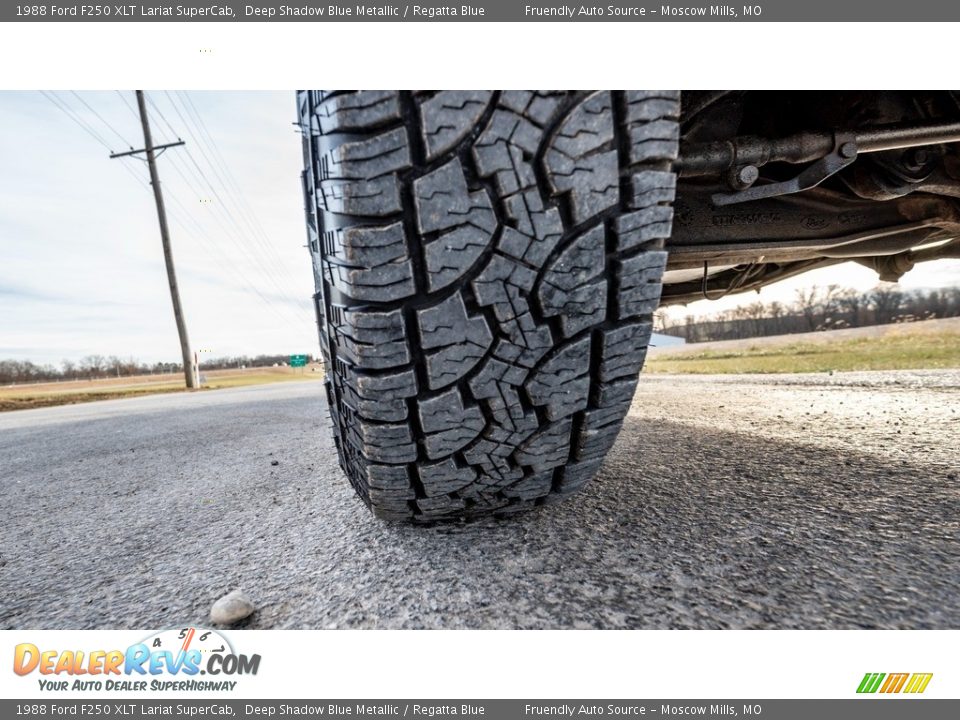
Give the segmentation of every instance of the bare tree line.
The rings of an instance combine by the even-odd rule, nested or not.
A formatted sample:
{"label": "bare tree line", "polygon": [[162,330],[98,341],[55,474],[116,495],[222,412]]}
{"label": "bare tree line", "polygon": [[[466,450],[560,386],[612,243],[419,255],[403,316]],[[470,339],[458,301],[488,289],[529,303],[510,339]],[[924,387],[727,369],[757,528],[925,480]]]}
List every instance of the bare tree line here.
{"label": "bare tree line", "polygon": [[[0,384],[10,384],[51,381],[86,380],[154,374],[182,373],[182,364],[178,362],[167,362],[145,363],[131,357],[124,359],[118,357],[93,354],[76,361],[65,359],[57,366],[50,364],[38,364],[28,360],[0,359]],[[209,370],[235,368],[268,367],[285,364],[289,361],[289,355],[236,356],[209,359],[201,358],[201,370]]]}
{"label": "bare tree line", "polygon": [[865,293],[832,285],[798,290],[792,303],[758,302],[705,316],[687,316],[682,322],[673,322],[662,312],[657,314],[658,332],[685,338],[689,343],[809,332],[960,316],[960,288],[903,291],[894,285],[881,285]]}

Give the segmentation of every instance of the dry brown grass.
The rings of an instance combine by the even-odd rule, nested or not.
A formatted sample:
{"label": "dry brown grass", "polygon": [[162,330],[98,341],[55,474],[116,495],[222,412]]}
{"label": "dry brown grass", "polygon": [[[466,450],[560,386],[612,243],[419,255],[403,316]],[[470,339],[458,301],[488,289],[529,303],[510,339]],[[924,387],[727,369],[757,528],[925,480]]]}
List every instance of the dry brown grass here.
{"label": "dry brown grass", "polygon": [[[7,411],[165,393],[186,391],[183,375],[178,373],[84,380],[0,386],[0,411]],[[202,371],[206,381],[203,385],[203,390],[292,381],[306,381],[322,379],[323,375],[319,365],[312,365],[305,368],[274,367]]]}

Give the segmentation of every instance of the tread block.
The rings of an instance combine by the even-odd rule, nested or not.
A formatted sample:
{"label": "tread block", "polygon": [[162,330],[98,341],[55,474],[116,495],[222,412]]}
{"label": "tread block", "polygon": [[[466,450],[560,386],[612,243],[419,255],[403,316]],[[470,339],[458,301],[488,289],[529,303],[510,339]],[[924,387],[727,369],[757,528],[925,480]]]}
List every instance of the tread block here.
{"label": "tread block", "polygon": [[339,352],[359,368],[371,370],[396,367],[410,362],[411,358],[407,341],[401,310],[385,311],[375,311],[332,306],[330,314],[330,322],[337,337]]}
{"label": "tread block", "polygon": [[340,403],[350,407],[362,418],[387,422],[393,422],[406,420],[408,416],[407,404],[403,398],[391,398],[365,399],[360,397],[353,386],[343,382],[337,381]]}
{"label": "tread block", "polygon": [[476,480],[477,472],[471,467],[458,467],[453,458],[448,458],[438,462],[420,464],[418,471],[425,494],[429,497],[433,497],[457,492],[469,486]]}
{"label": "tread block", "polygon": [[370,375],[361,373],[339,360],[341,366],[339,375],[344,381],[341,386],[343,400],[354,408],[359,415],[367,419],[383,421],[399,421],[408,419],[408,409],[406,398],[417,396],[417,383],[412,369],[397,373]]}
{"label": "tread block", "polygon": [[481,316],[469,317],[461,293],[456,293],[437,305],[417,311],[422,347],[426,350],[437,350],[426,355],[427,375],[430,388],[436,389],[455,381],[471,370],[486,353],[492,341],[493,337],[485,319]]}
{"label": "tread block", "polygon": [[540,424],[534,412],[523,408],[517,388],[505,382],[494,382],[495,392],[485,400],[491,419],[479,440],[463,453],[466,458],[472,465],[482,468],[485,476],[481,481],[486,487],[501,487],[523,476],[523,470],[508,459],[517,447],[535,432]]}
{"label": "tread block", "polygon": [[600,385],[596,393],[597,407],[584,412],[580,435],[575,448],[575,455],[579,460],[594,459],[602,460],[616,439],[622,426],[623,419],[628,412],[636,390],[637,377],[631,377]]}
{"label": "tread block", "polygon": [[406,132],[402,127],[364,139],[352,141],[335,146],[320,158],[319,179],[348,179],[369,180],[410,167],[410,157]]}
{"label": "tread block", "polygon": [[526,117],[511,110],[498,109],[491,117],[486,127],[473,145],[473,153],[476,165],[482,177],[492,177],[500,195],[504,197],[536,184],[536,178],[531,165],[524,158],[533,158],[537,153],[544,131]]}
{"label": "tread block", "polygon": [[366,457],[375,462],[399,464],[416,461],[417,454],[416,443],[412,435],[409,424],[403,423],[384,423],[370,422],[358,417],[355,427],[357,437]]}
{"label": "tread block", "polygon": [[601,91],[591,95],[577,105],[569,112],[549,143],[549,152],[559,152],[570,158],[582,157],[611,143],[614,139],[614,121],[611,92]]}
{"label": "tread block", "polygon": [[653,205],[631,213],[626,214],[615,220],[614,225],[614,232],[616,239],[616,249],[621,252],[658,240],[669,238],[672,231],[673,209],[665,205]]}
{"label": "tread block", "polygon": [[612,422],[602,422],[609,419],[611,413],[607,410],[586,412],[585,424],[581,431],[574,453],[578,461],[602,460],[614,444],[622,426],[621,420],[617,419]]}
{"label": "tread block", "polygon": [[545,266],[538,292],[538,297],[544,316],[559,316],[563,335],[569,337],[588,327],[598,324],[605,319],[607,303],[607,279],[605,275],[605,229],[599,224],[576,239]]}
{"label": "tread block", "polygon": [[433,497],[421,498],[416,501],[416,504],[423,513],[438,516],[449,514],[457,514],[466,507],[466,502],[463,498],[446,496],[435,496]]}
{"label": "tread block", "polygon": [[499,102],[501,106],[510,110],[519,115],[523,115],[539,126],[543,127],[552,119],[565,100],[565,92],[511,90],[502,92]]}
{"label": "tread block", "polygon": [[611,93],[599,92],[588,97],[570,111],[550,141],[544,160],[547,176],[555,195],[568,195],[574,222],[582,222],[619,202],[619,168],[617,152],[614,146],[614,120]]}
{"label": "tread block", "polygon": [[495,254],[471,284],[480,307],[491,306],[499,326],[499,339],[494,342],[493,355],[508,363],[531,368],[554,345],[550,329],[544,325],[539,325],[531,314],[526,294],[534,285],[536,274],[528,268],[504,256]]}
{"label": "tread block", "polygon": [[409,257],[406,239],[402,224],[398,222],[385,226],[354,226],[325,232],[323,240],[326,252],[325,263],[328,279],[339,291],[352,298],[382,302],[397,300],[415,294],[412,263]]}
{"label": "tread block", "polygon": [[622,377],[636,377],[643,364],[652,331],[652,322],[636,322],[603,331],[601,345],[601,361],[599,367],[598,379],[603,383]]}
{"label": "tread block", "polygon": [[480,256],[489,246],[498,225],[491,202],[484,190],[469,192],[459,158],[455,158],[440,168],[414,181],[414,190],[418,227],[421,234],[438,236],[425,240],[425,260],[428,273],[428,290],[432,292],[448,285],[458,279]]}
{"label": "tread block", "polygon": [[398,180],[394,174],[369,180],[322,180],[319,187],[323,209],[328,212],[361,216],[383,217],[401,211]]}
{"label": "tread block", "polygon": [[428,458],[435,459],[445,457],[463,448],[477,437],[484,428],[486,423],[479,407],[465,407],[462,396],[457,388],[451,389],[431,398],[419,401],[419,413],[421,426],[425,434],[424,444]]}
{"label": "tread block", "polygon": [[570,437],[572,426],[572,421],[570,417],[550,424],[530,436],[528,440],[519,446],[514,454],[514,458],[517,463],[530,467],[535,472],[540,473],[562,465],[569,459],[570,451]]}
{"label": "tread block", "polygon": [[564,496],[578,491],[591,479],[595,476],[601,465],[601,460],[590,460],[567,464],[559,470],[559,478],[556,485],[556,495],[548,497],[548,501],[559,501]]}
{"label": "tread block", "polygon": [[596,391],[596,407],[585,412],[581,432],[581,443],[591,432],[598,431],[604,427],[616,425],[616,430],[612,436],[615,438],[623,419],[629,410],[636,390],[637,378],[631,377],[612,382],[599,385]]}
{"label": "tread block", "polygon": [[630,149],[630,161],[635,164],[657,161],[673,161],[678,157],[679,143],[679,124],[672,119],[660,119],[631,126],[629,131]]}
{"label": "tread block", "polygon": [[507,215],[514,223],[513,227],[508,226],[504,227],[497,247],[505,254],[531,265],[541,266],[557,244],[563,232],[563,225],[557,208],[545,208],[542,199],[536,190],[517,193],[506,198],[505,203]]}
{"label": "tread block", "polygon": [[503,490],[503,494],[508,497],[533,500],[544,496],[548,494],[552,488],[553,476],[553,472],[541,472],[523,478]]}
{"label": "tread block", "polygon": [[453,90],[440,92],[420,104],[421,132],[428,160],[433,160],[456,145],[473,129],[490,103],[493,93],[488,91]]}
{"label": "tread block", "polygon": [[597,408],[616,407],[622,407],[626,413],[634,397],[638,381],[636,375],[611,382],[597,385]]}
{"label": "tread block", "polygon": [[541,126],[546,126],[553,118],[557,113],[565,99],[565,93],[561,92],[538,91],[534,93],[526,109],[526,115],[536,123]]}
{"label": "tread block", "polygon": [[631,123],[652,121],[667,118],[675,120],[680,117],[680,91],[626,91],[625,96],[627,105],[626,114],[626,120]]}
{"label": "tread block", "polygon": [[545,406],[546,417],[551,420],[557,420],[586,408],[590,386],[589,367],[590,362],[591,342],[589,337],[585,337],[567,344],[546,359],[527,382],[525,386],[528,396],[535,405]]}
{"label": "tread block", "polygon": [[334,95],[323,100],[316,106],[314,114],[317,120],[320,132],[325,134],[353,130],[368,130],[389,121],[399,120],[401,116],[399,97],[399,93],[395,91],[360,91],[356,92]]}
{"label": "tread block", "polygon": [[668,254],[664,251],[649,251],[620,261],[618,275],[620,280],[617,299],[619,318],[623,319],[636,316],[651,314],[657,307],[662,289],[661,281]]}
{"label": "tread block", "polygon": [[517,114],[521,115],[525,114],[526,110],[534,96],[534,92],[527,90],[506,90],[501,93],[499,100],[499,105],[512,111]]}
{"label": "tread block", "polygon": [[670,203],[674,201],[676,188],[676,177],[674,173],[654,170],[645,170],[632,175],[631,181],[633,193],[629,203],[631,207],[637,209],[645,208],[663,203]]}
{"label": "tread block", "polygon": [[491,399],[500,397],[504,391],[502,385],[513,386],[520,386],[528,375],[528,369],[513,364],[504,362],[493,356],[485,360],[478,373],[468,383],[474,397],[478,399]]}
{"label": "tread block", "polygon": [[367,487],[371,490],[376,490],[393,496],[407,495],[413,493],[407,467],[403,465],[382,465],[371,463],[367,463],[364,468]]}
{"label": "tread block", "polygon": [[482,438],[463,451],[463,457],[472,465],[480,470],[476,482],[477,487],[499,489],[523,477],[523,469],[510,463],[509,458],[516,446]]}

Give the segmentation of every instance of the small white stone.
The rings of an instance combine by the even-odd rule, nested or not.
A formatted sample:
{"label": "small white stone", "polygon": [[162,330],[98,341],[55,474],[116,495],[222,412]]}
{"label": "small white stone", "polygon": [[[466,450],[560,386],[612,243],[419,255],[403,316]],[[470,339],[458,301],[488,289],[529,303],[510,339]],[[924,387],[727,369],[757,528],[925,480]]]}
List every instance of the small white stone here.
{"label": "small white stone", "polygon": [[251,600],[240,590],[234,590],[218,600],[213,604],[210,615],[211,620],[214,624],[223,625],[228,625],[236,623],[251,615],[257,609]]}

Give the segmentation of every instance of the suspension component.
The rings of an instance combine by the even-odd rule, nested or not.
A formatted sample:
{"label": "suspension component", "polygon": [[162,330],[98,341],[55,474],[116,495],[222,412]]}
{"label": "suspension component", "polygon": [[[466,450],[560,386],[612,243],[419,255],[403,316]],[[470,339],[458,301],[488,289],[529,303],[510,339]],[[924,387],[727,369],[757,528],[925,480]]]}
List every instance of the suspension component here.
{"label": "suspension component", "polygon": [[[785,181],[756,185],[751,184],[745,188],[726,193],[717,193],[712,196],[712,201],[717,207],[800,192],[815,187],[829,177],[854,162],[858,153],[858,147],[855,135],[848,133],[835,133],[832,151],[818,159],[793,178]],[[748,165],[742,169],[752,168],[751,176],[757,177],[759,172],[755,165]]]}
{"label": "suspension component", "polygon": [[[722,174],[732,191],[713,194],[712,201],[717,206],[725,206],[804,191],[814,187],[854,162],[860,153],[882,152],[905,148],[917,148],[960,140],[960,123],[870,129],[861,131],[838,131],[830,133],[802,133],[781,139],[771,140],[755,137],[746,137],[726,142],[701,144],[683,147],[678,162],[680,175],[684,177],[713,174]],[[812,163],[792,179],[756,185],[760,167],[771,162]],[[922,159],[926,151],[916,150]]]}
{"label": "suspension component", "polygon": [[836,137],[841,135],[852,139],[859,154],[955,142],[960,142],[960,123],[934,124],[884,127],[853,131],[827,132],[806,132],[779,139],[770,139],[747,135],[730,141],[682,145],[676,167],[681,177],[720,175],[732,169],[750,165],[758,168],[772,162],[800,164],[819,160],[834,151]]}

